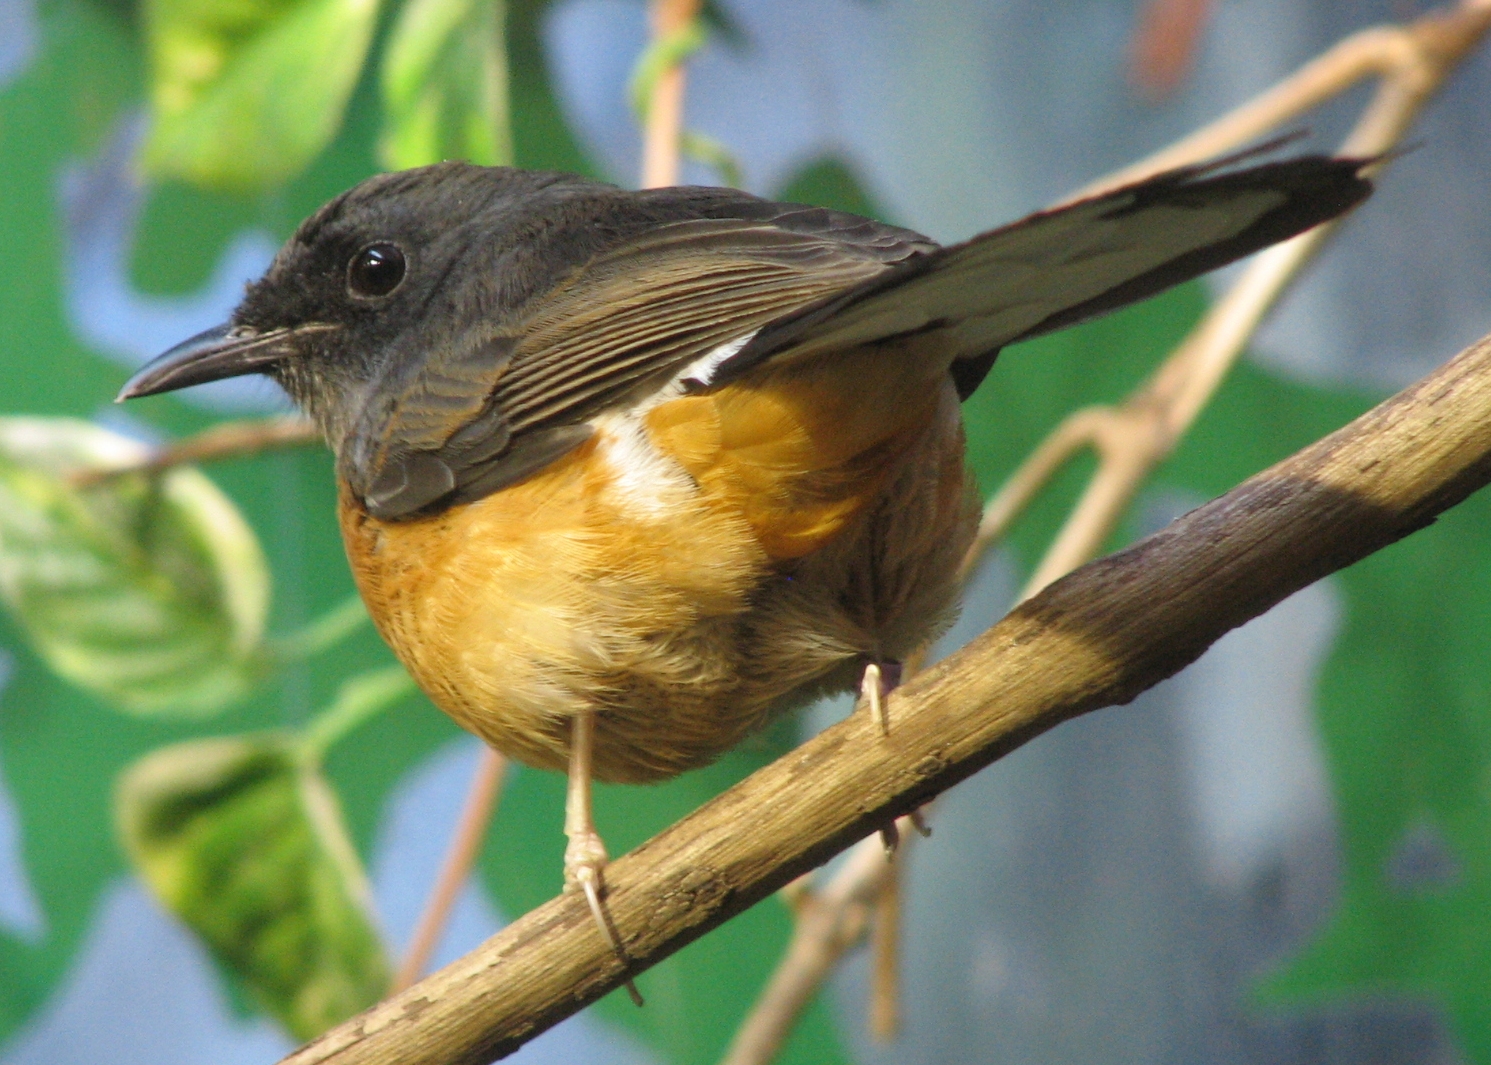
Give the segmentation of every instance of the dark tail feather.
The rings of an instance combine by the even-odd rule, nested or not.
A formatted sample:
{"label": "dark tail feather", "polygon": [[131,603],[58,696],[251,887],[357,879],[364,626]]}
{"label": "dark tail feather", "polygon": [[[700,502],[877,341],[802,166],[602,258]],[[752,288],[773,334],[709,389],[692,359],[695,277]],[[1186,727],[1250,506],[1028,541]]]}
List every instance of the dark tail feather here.
{"label": "dark tail feather", "polygon": [[1337,217],[1370,195],[1371,184],[1359,171],[1375,161],[1311,156],[1216,173],[1216,166],[1171,171],[1109,193],[1044,212],[909,261],[817,305],[770,324],[716,373],[717,385],[773,356],[794,359],[928,331],[944,333],[954,378],[965,397],[978,384],[1002,346],[1071,325],[1147,297]]}

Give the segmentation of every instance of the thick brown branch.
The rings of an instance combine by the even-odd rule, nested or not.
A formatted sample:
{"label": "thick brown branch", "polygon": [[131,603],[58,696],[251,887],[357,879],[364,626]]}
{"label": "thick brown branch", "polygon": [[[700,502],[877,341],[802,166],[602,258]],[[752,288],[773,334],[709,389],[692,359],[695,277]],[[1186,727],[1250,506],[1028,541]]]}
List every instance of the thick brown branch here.
{"label": "thick brown branch", "polygon": [[[964,561],[963,580],[991,544],[998,541],[1054,474],[1088,446],[1098,451],[1100,467],[1023,592],[1024,599],[1095,555],[1146,477],[1173,448],[1205,405],[1273,302],[1323,240],[1322,230],[1265,254],[1153,377],[1121,406],[1092,408],[1072,414],[1024,463],[986,508],[976,543]],[[1192,164],[1233,149],[1376,73],[1385,80],[1342,151],[1370,157],[1392,148],[1421,105],[1491,24],[1491,0],[1464,0],[1456,9],[1431,14],[1406,27],[1383,27],[1353,36],[1270,91],[1176,145],[1087,189],[1088,193],[1174,166]],[[785,1038],[787,1028],[814,989],[789,970],[814,963],[817,955],[799,948],[801,935],[819,929],[819,950],[842,949],[828,933],[836,927],[822,914],[807,930],[800,918],[791,946],[764,993],[747,1016],[729,1058],[730,1065],[757,1065],[770,1060]],[[877,1036],[890,1029],[894,1006],[893,879],[877,905],[872,1026]],[[1185,24],[1188,16],[1204,19],[1205,0],[1155,0],[1147,7],[1147,30],[1140,39],[1163,50],[1178,39],[1158,40],[1152,31],[1162,23]],[[796,988],[796,999],[773,993],[780,987]]]}
{"label": "thick brown branch", "polygon": [[[866,714],[853,714],[607,867],[610,910],[637,968],[652,965],[846,847],[1058,723],[1100,707],[1126,702],[1195,659],[1216,639],[1306,585],[1416,531],[1491,479],[1491,342],[1490,338],[1344,428],[1119,554],[1084,567],[1027,601],[969,647],[909,681],[889,698],[890,734],[882,736]],[[626,976],[579,898],[562,896],[532,911],[469,955],[330,1032],[286,1060],[294,1064],[449,1065],[490,1062],[620,985]]]}

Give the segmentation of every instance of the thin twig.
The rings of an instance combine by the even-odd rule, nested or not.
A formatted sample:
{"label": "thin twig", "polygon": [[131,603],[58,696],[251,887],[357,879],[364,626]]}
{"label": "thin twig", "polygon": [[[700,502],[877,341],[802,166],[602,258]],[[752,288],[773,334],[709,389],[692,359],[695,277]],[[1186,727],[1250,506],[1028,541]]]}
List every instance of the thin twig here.
{"label": "thin twig", "polygon": [[[759,1065],[774,1059],[801,1013],[812,1000],[827,975],[864,932],[895,865],[876,835],[861,841],[825,887],[800,893],[794,903],[794,924],[792,936],[782,958],[745,1021],[740,1025],[721,1065]],[[909,818],[897,819],[897,829],[904,840],[915,831]]]}
{"label": "thin twig", "polygon": [[565,893],[515,921],[472,953],[327,1033],[286,1060],[288,1065],[482,1065],[513,1050],[827,859],[1059,723],[1094,709],[1125,702],[1192,662],[1220,637],[1312,583],[1432,523],[1436,517],[1491,480],[1491,337],[1355,421],[1124,551],[1084,567],[1015,609],[990,631],[897,689],[890,697],[891,736],[881,737],[866,714],[852,714],[607,866],[608,903],[632,962],[624,967],[596,928],[583,899]]}
{"label": "thin twig", "polygon": [[[680,170],[680,140],[682,129],[684,89],[684,65],[679,63],[662,73],[654,83],[645,119],[641,183],[644,188],[678,185]],[[651,0],[650,20],[653,42],[663,41],[684,29],[699,15],[702,0]]]}
{"label": "thin twig", "polygon": [[[1491,15],[1491,1],[1466,0],[1457,6],[1434,11],[1405,26],[1391,25],[1369,28],[1344,39],[1285,80],[1212,123],[1143,160],[1108,175],[1074,193],[1070,199],[1085,198],[1164,171],[1213,158],[1260,138],[1335,97],[1373,75],[1429,93],[1485,32],[1484,20]],[[1438,76],[1423,77],[1438,67]]]}
{"label": "thin twig", "polygon": [[992,499],[986,504],[975,540],[963,561],[960,571],[960,582],[966,585],[979,561],[990,546],[1002,538],[1014,521],[1037,496],[1044,485],[1094,440],[1100,438],[1110,414],[1107,408],[1091,407],[1070,414],[1037,448],[1008,479]]}
{"label": "thin twig", "polygon": [[880,1042],[889,1042],[899,1034],[901,1022],[900,999],[900,979],[902,895],[901,888],[906,868],[906,846],[900,852],[889,856],[888,867],[875,898],[871,931],[871,957],[869,1025],[872,1038]]}
{"label": "thin twig", "polygon": [[220,423],[198,433],[154,450],[137,463],[80,471],[73,477],[77,487],[87,487],[122,475],[134,473],[157,473],[179,465],[247,456],[274,449],[303,446],[320,442],[322,438],[311,422],[297,416],[279,416],[270,418],[236,421]]}
{"label": "thin twig", "polygon": [[[1170,453],[1213,396],[1270,309],[1335,228],[1332,222],[1259,254],[1237,282],[1158,369],[1119,406],[1090,408],[1069,416],[1007,482],[987,512],[967,568],[1003,534],[1044,485],[1072,457],[1088,446],[1098,453],[1099,468],[1021,594],[1024,599],[1097,554],[1145,480]],[[1258,99],[1150,159],[1100,181],[1079,195],[1085,195],[1232,149],[1350,87],[1369,74],[1381,74],[1384,80],[1340,150],[1347,156],[1374,157],[1392,150],[1423,106],[1457,64],[1491,27],[1491,0],[1469,0],[1453,11],[1432,13],[1405,27],[1378,27],[1352,36]]]}
{"label": "thin twig", "polygon": [[473,777],[448,849],[393,983],[391,993],[402,991],[422,976],[443,933],[456,900],[471,873],[494,815],[508,761],[493,748],[483,745],[481,758]]}

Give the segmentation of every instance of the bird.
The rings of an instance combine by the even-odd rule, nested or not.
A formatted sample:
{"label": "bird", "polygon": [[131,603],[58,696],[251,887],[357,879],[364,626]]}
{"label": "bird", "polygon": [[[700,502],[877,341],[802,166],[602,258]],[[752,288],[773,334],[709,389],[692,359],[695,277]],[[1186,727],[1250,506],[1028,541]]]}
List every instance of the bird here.
{"label": "bird", "polygon": [[1259,162],[1245,153],[1071,202],[945,247],[917,232],[840,211],[768,200],[722,186],[629,190],[569,174],[449,162],[371,177],[330,201],[300,225],[225,323],[169,349],[126,382],[121,401],[249,373],[273,378],[319,427],[335,455],[339,521],[352,573],[377,629],[433,702],[467,729],[518,761],[567,773],[565,887],[582,891],[603,934],[626,960],[603,911],[605,848],[591,818],[591,780],[648,783],[709,762],[775,715],[821,693],[858,688],[877,715],[901,663],[952,623],[961,561],[976,532],[980,503],[967,466],[959,404],[979,386],[1002,348],[1132,303],[1341,215],[1370,194],[1369,160],[1310,155]]}

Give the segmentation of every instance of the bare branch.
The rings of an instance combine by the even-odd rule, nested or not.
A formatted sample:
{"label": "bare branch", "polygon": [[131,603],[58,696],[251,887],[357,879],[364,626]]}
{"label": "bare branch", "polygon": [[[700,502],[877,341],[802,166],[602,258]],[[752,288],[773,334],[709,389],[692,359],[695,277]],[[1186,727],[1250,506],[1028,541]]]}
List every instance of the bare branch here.
{"label": "bare branch", "polygon": [[[1060,722],[1097,708],[1124,702],[1190,663],[1213,641],[1301,588],[1423,527],[1491,478],[1491,344],[1489,337],[1415,385],[1333,434],[1117,555],[1092,563],[1028,600],[967,648],[902,685],[887,700],[892,732],[881,736],[865,713],[851,715],[608,866],[609,907],[637,970],[655,963],[848,846]],[[594,925],[582,898],[562,895],[524,916],[464,958],[333,1030],[285,1060],[288,1065],[475,1065],[493,1060],[622,984],[628,975]]]}
{"label": "bare branch", "polygon": [[74,475],[74,483],[80,487],[87,487],[125,474],[142,472],[157,473],[179,465],[247,456],[274,449],[303,446],[321,442],[321,436],[310,422],[297,416],[282,416],[270,418],[225,422],[152,451],[141,463],[81,471]]}
{"label": "bare branch", "polygon": [[[1377,76],[1395,85],[1395,94],[1422,98],[1432,93],[1444,78],[1482,38],[1491,19],[1491,0],[1463,0],[1462,4],[1430,13],[1406,26],[1389,25],[1370,28],[1350,36],[1271,89],[1214,122],[1148,158],[1109,175],[1075,193],[1070,199],[1084,198],[1167,170],[1213,158],[1260,138],[1344,92],[1366,78]],[[1364,133],[1375,143],[1393,144],[1398,136],[1390,134],[1392,122],[1384,121],[1380,127],[1375,122]],[[1395,113],[1407,112],[1407,123],[1418,108],[1389,105]],[[1370,155],[1370,147],[1350,146],[1347,151]]]}
{"label": "bare branch", "polygon": [[[1279,296],[1320,248],[1332,227],[1322,227],[1263,253],[1155,373],[1120,407],[1093,407],[1073,413],[1020,466],[990,502],[960,574],[965,582],[988,548],[997,542],[1055,475],[1088,446],[1096,450],[1100,465],[1020,596],[1027,598],[1097,554],[1145,481],[1196,420]],[[1083,189],[1074,199],[1229,151],[1377,73],[1386,79],[1341,149],[1344,155],[1379,155],[1393,148],[1423,104],[1491,25],[1491,2],[1471,0],[1453,12],[1428,15],[1408,27],[1381,27],[1351,36],[1283,83],[1163,152]],[[817,986],[829,973],[817,953],[790,948],[737,1034],[737,1048],[748,1033],[755,1035],[745,1046],[777,1052],[787,1034],[776,1026],[790,1022]],[[895,1026],[895,927],[888,913],[877,925],[871,1016],[874,1033],[883,1036]],[[801,935],[828,935],[854,914],[826,914],[821,901],[800,909],[793,947]],[[738,1055],[732,1050],[732,1065],[765,1065],[772,1057]],[[779,986],[802,990],[801,1005],[773,992]],[[1205,18],[1205,4],[1193,4],[1187,15]],[[814,917],[814,928],[801,928],[806,916]],[[797,965],[812,965],[800,974],[789,971]],[[1147,12],[1155,16],[1163,4],[1156,2]]]}
{"label": "bare branch", "polygon": [[[678,185],[680,169],[680,138],[682,130],[684,87],[684,66],[677,63],[659,76],[653,86],[646,113],[643,149],[642,184],[644,188]],[[685,29],[699,15],[702,0],[652,0],[649,8],[653,42],[663,41]]]}
{"label": "bare branch", "polygon": [[[894,867],[878,835],[862,840],[826,888],[803,895],[796,905],[793,933],[785,953],[743,1024],[737,1031],[721,1065],[765,1065],[776,1057],[795,1023],[835,965],[859,941]],[[910,831],[909,821],[897,828]]]}
{"label": "bare branch", "polygon": [[[1151,378],[1120,407],[1090,407],[1072,414],[1032,453],[987,505],[976,540],[964,561],[960,578],[965,582],[986,550],[1000,539],[1051,478],[1087,447],[1096,450],[1100,465],[1020,597],[1027,598],[1098,553],[1140,487],[1203,410],[1268,311],[1328,236],[1331,227],[1322,227],[1263,254]],[[1430,15],[1407,27],[1379,27],[1350,37],[1275,88],[1159,154],[1093,184],[1072,198],[1079,198],[1177,166],[1198,162],[1238,147],[1377,73],[1386,79],[1343,147],[1343,153],[1370,157],[1391,150],[1423,104],[1491,24],[1491,1],[1471,0],[1455,11]],[[810,998],[804,979],[825,980],[828,967],[792,974],[792,966],[818,963],[819,953],[789,949],[737,1036],[737,1046],[748,1031],[756,1034],[749,1047],[777,1049],[787,1032],[761,1037],[783,1021],[783,999],[772,990],[791,986]],[[881,917],[876,926],[872,1028],[880,1036],[893,1027],[896,929],[888,912],[894,901],[880,904]],[[854,915],[824,913],[822,900],[797,912],[813,916],[814,928],[795,933],[827,936]],[[1181,16],[1205,19],[1205,4],[1192,4]],[[734,1056],[731,1063],[766,1063],[771,1057]],[[1146,10],[1155,16],[1166,3],[1160,0]]]}
{"label": "bare branch", "polygon": [[[1212,397],[1270,309],[1334,229],[1333,222],[1259,254],[1238,281],[1149,379],[1119,406],[1092,408],[1071,414],[1012,476],[986,513],[968,568],[1012,523],[1055,473],[1086,446],[1094,447],[1100,459],[1098,470],[1021,595],[1026,598],[1096,554],[1146,479],[1171,452]],[[1380,27],[1354,35],[1257,100],[1174,146],[1083,191],[1086,195],[1231,149],[1377,72],[1384,81],[1341,148],[1343,154],[1370,158],[1390,151],[1443,80],[1491,27],[1491,0],[1468,0],[1455,10],[1430,14],[1405,27]]]}
{"label": "bare branch", "polygon": [[906,853],[891,855],[889,865],[875,900],[871,928],[871,955],[872,961],[869,1012],[869,1025],[872,1038],[880,1042],[890,1042],[898,1036],[901,1028],[900,985],[902,892],[901,888],[906,868]]}

